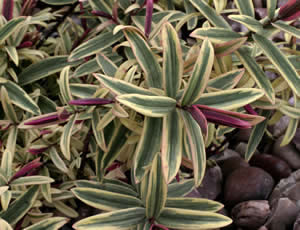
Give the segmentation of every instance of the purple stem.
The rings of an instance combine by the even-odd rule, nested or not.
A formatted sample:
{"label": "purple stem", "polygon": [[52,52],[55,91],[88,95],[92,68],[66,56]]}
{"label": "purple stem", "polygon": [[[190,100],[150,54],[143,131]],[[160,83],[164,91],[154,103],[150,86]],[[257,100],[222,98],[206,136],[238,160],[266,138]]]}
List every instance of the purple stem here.
{"label": "purple stem", "polygon": [[146,11],[145,28],[145,36],[148,38],[151,31],[152,16],[153,12],[153,0],[147,0],[146,5]]}

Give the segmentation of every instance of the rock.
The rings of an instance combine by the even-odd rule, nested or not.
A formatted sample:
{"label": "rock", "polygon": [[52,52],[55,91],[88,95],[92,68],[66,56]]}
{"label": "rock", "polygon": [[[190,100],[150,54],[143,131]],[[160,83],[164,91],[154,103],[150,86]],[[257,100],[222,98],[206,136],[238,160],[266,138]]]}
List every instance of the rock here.
{"label": "rock", "polygon": [[207,168],[205,174],[205,175],[200,186],[197,188],[191,191],[186,197],[195,197],[204,198],[212,200],[215,200],[221,192],[222,191],[222,187],[223,179],[221,170],[219,166],[213,166],[215,167]]}
{"label": "rock", "polygon": [[234,224],[240,227],[245,228],[251,230],[255,230],[262,226],[266,221],[271,211],[270,212],[270,207],[268,201],[264,200],[259,200],[257,201],[253,200],[251,201],[246,201],[238,204],[232,209],[231,214]]}
{"label": "rock", "polygon": [[290,118],[287,116],[282,116],[278,122],[276,122],[272,128],[273,132],[272,133],[274,137],[279,137],[284,134],[284,133],[288,126]]}
{"label": "rock", "polygon": [[285,198],[280,198],[276,204],[276,206],[272,207],[271,217],[268,220],[266,224],[270,230],[286,230],[291,229],[293,225],[300,210],[300,207],[299,207],[292,201],[288,198],[283,197]]}
{"label": "rock", "polygon": [[261,226],[258,230],[267,230],[269,229],[265,226]]}
{"label": "rock", "polygon": [[244,201],[255,200],[266,200],[272,190],[274,185],[274,181],[272,177],[268,173],[263,170],[259,168],[253,167],[244,167],[237,169],[228,176],[225,183],[224,194],[224,198],[225,204],[231,207],[239,203]]}
{"label": "rock", "polygon": [[232,157],[227,159],[220,164],[224,178],[225,178],[231,173],[235,170],[242,167],[249,167],[249,165],[243,158],[239,157]]}
{"label": "rock", "polygon": [[217,154],[211,157],[210,159],[214,160],[218,163],[220,163],[224,161],[229,158],[234,157],[240,157],[239,153],[231,149],[225,149],[221,154]]}
{"label": "rock", "polygon": [[291,173],[291,169],[287,163],[279,158],[278,157],[267,154],[257,154],[253,155],[249,162],[250,165],[253,166],[261,168],[267,172],[277,181],[283,178],[289,177]]}
{"label": "rock", "polygon": [[236,141],[239,142],[248,142],[251,134],[252,129],[240,129],[235,136],[236,136]]}
{"label": "rock", "polygon": [[292,141],[298,151],[300,151],[300,128],[297,128],[294,138],[293,137]]}
{"label": "rock", "polygon": [[[241,142],[235,147],[235,151],[239,153],[242,158],[244,158],[247,147],[247,143]],[[257,150],[255,150],[254,154],[259,154],[259,151]]]}
{"label": "rock", "polygon": [[287,162],[289,166],[293,169],[300,169],[300,154],[297,150],[291,143],[285,146],[281,147],[280,146],[283,136],[281,136],[281,137],[277,139],[274,146],[273,147],[273,154],[278,157]]}
{"label": "rock", "polygon": [[293,229],[294,230],[300,230],[300,213],[299,213],[294,224]]}

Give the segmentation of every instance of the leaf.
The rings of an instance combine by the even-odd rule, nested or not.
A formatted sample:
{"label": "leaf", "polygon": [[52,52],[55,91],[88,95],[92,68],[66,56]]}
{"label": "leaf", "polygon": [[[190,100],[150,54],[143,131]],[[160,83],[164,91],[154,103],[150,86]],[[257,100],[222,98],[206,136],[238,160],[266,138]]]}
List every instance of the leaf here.
{"label": "leaf", "polygon": [[162,36],[163,58],[163,87],[165,90],[167,96],[174,98],[176,98],[177,92],[180,86],[183,73],[183,67],[182,52],[179,39],[176,31],[170,23],[165,23],[162,30]]}
{"label": "leaf", "polygon": [[69,217],[72,218],[77,218],[79,215],[74,209],[64,203],[65,202],[59,201],[55,201],[52,203],[56,209],[62,213],[64,213],[64,215]]}
{"label": "leaf", "polygon": [[[50,183],[46,183],[41,185],[41,192],[46,201],[52,203],[51,185]],[[40,173],[40,175],[44,176],[49,178],[50,174],[48,169],[47,167],[43,167],[39,173]]]}
{"label": "leaf", "polygon": [[138,198],[118,193],[110,192],[99,189],[91,188],[86,188],[80,187],[82,188],[74,188],[71,190],[76,197],[83,202],[92,207],[106,211],[111,211],[121,209],[125,209],[129,208],[140,207],[142,206],[142,202]]}
{"label": "leaf", "polygon": [[0,217],[12,225],[16,224],[23,216],[27,214],[27,213],[33,205],[37,197],[39,189],[39,185],[35,185],[30,188],[19,197],[12,203],[11,203],[6,211],[4,211],[0,212]]}
{"label": "leaf", "polygon": [[123,80],[121,80],[103,75],[101,74],[94,74],[94,75],[101,83],[104,87],[108,89],[114,94],[118,96],[120,95],[127,94],[138,94],[145,95],[154,96],[155,94],[148,90],[141,87],[136,86]]}
{"label": "leaf", "polygon": [[104,73],[105,74],[109,76],[114,76],[117,70],[117,66],[106,56],[100,53],[99,52],[96,56],[96,59],[97,63],[101,68]]}
{"label": "leaf", "polygon": [[146,215],[148,219],[155,218],[159,217],[160,214],[165,205],[165,204],[167,197],[167,184],[164,179],[163,176],[161,161],[160,157],[157,153],[153,161],[152,167],[150,173],[148,184],[146,202]]}
{"label": "leaf", "polygon": [[196,101],[192,104],[197,104],[204,105],[215,108],[225,110],[229,110],[238,108],[251,103],[252,102],[263,96],[263,91],[258,89],[253,88],[243,88],[239,89],[236,89],[226,90],[219,92],[208,93],[204,94]]}
{"label": "leaf", "polygon": [[189,210],[187,209],[198,211],[203,211],[216,212],[220,210],[224,207],[224,205],[218,202],[206,199],[201,198],[181,197],[177,197],[175,198],[168,198],[166,202],[166,208],[186,209]]}
{"label": "leaf", "polygon": [[182,197],[186,195],[191,192],[194,188],[194,180],[192,179],[188,179],[177,183],[178,182],[173,183],[168,185],[168,198],[175,197]]}
{"label": "leaf", "polygon": [[[195,13],[196,10],[195,9],[191,3],[187,0],[185,0],[183,1],[185,10],[187,14],[191,15],[191,14]],[[190,18],[192,19],[188,20],[187,24],[188,30],[194,30],[197,25],[197,18]]]}
{"label": "leaf", "polygon": [[[9,186],[0,186],[0,196],[6,192],[9,188]],[[0,226],[1,226],[1,225],[0,224]]]}
{"label": "leaf", "polygon": [[3,110],[8,119],[12,121],[15,124],[19,123],[18,122],[17,116],[15,111],[10,100],[6,89],[3,85],[1,88],[1,102]]}
{"label": "leaf", "polygon": [[228,225],[232,222],[230,218],[222,215],[210,212],[180,209],[172,208],[165,208],[162,212],[160,216],[156,221],[161,224],[169,228],[182,229],[206,229],[223,227]]}
{"label": "leaf", "polygon": [[77,116],[77,114],[75,115],[73,115],[65,126],[64,126],[62,135],[60,141],[60,148],[64,156],[67,160],[71,160],[71,154],[70,145],[72,133],[72,130],[76,120]]}
{"label": "leaf", "polygon": [[12,225],[8,225],[10,224],[5,221],[6,220],[0,219],[0,229],[3,230],[12,230],[14,229],[10,226]]}
{"label": "leaf", "polygon": [[68,173],[69,170],[68,169],[64,162],[58,153],[56,149],[57,148],[51,147],[49,151],[50,158],[53,163],[58,169],[64,173]]}
{"label": "leaf", "polygon": [[267,0],[267,5],[268,15],[269,19],[273,19],[274,17],[277,5],[277,0]]}
{"label": "leaf", "polygon": [[234,33],[231,29],[223,28],[218,28],[211,27],[207,28],[200,28],[193,31],[190,35],[191,37],[196,38],[203,39],[203,40],[207,38],[207,39],[213,43],[220,43],[229,42],[233,40],[242,38],[242,37],[239,33],[235,32]]}
{"label": "leaf", "polygon": [[271,114],[271,111],[267,110],[263,110],[262,115],[262,116],[266,117],[266,119],[258,124],[252,129],[250,137],[248,142],[247,147],[245,154],[245,160],[248,162],[251,158],[258,146],[265,132],[267,126],[268,120]]}
{"label": "leaf", "polygon": [[216,77],[209,80],[207,86],[219,89],[225,90],[234,88],[244,74],[245,70],[243,69],[238,69],[227,72],[221,75]]}
{"label": "leaf", "polygon": [[52,178],[44,176],[27,176],[25,177],[21,177],[14,180],[9,184],[14,185],[37,185],[51,183],[55,181]]}
{"label": "leaf", "polygon": [[145,210],[144,208],[136,207],[137,208],[132,208],[100,214],[86,218],[77,222],[73,225],[73,228],[77,230],[97,230],[101,229],[106,230],[112,230],[127,229],[143,222],[145,218]]}
{"label": "leaf", "polygon": [[40,0],[43,2],[47,4],[56,6],[59,5],[67,5],[72,4],[76,2],[76,0]]}
{"label": "leaf", "polygon": [[251,56],[246,48],[240,48],[237,52],[237,54],[239,58],[250,75],[255,81],[259,88],[263,90],[264,91],[266,96],[271,103],[275,103],[275,92],[270,81],[264,72],[261,68],[257,63],[255,59]]}
{"label": "leaf", "polygon": [[204,176],[206,165],[206,160],[205,145],[202,134],[201,129],[197,123],[192,117],[189,112],[182,110],[181,112],[182,118],[184,122],[184,126],[190,147],[193,164],[194,174],[195,186],[199,187],[201,183]]}
{"label": "leaf", "polygon": [[182,155],[182,121],[179,114],[178,110],[174,110],[163,118],[162,136],[161,153],[161,162],[163,170],[163,174],[166,182],[169,183],[173,180],[177,173],[180,167]]}
{"label": "leaf", "polygon": [[74,77],[79,77],[90,74],[91,73],[98,72],[101,68],[97,62],[96,58],[94,58],[84,63],[77,68],[73,74]]}
{"label": "leaf", "polygon": [[95,109],[92,114],[92,120],[91,118],[92,124],[92,128],[95,139],[98,145],[102,150],[106,150],[106,145],[103,131],[98,131],[97,128],[100,122],[100,118],[98,113]]}
{"label": "leaf", "polygon": [[11,176],[12,172],[13,155],[13,154],[9,149],[5,149],[5,151],[3,153],[1,163],[1,168],[8,178]]}
{"label": "leaf", "polygon": [[[69,74],[70,66],[67,66],[63,68],[60,74],[59,84],[60,90],[61,95],[64,103],[67,104],[73,99],[71,93],[71,91],[69,85]],[[72,108],[74,107],[72,106],[71,106]]]}
{"label": "leaf", "polygon": [[214,9],[208,5],[208,3],[203,0],[189,0],[195,7],[196,9],[200,11],[209,22],[216,27],[226,28],[230,28],[230,27],[223,17],[220,15],[218,15]]}
{"label": "leaf", "polygon": [[26,17],[18,17],[16,18],[10,20],[10,21],[0,28],[0,44],[1,44],[14,32],[22,26],[24,21],[25,21]]}
{"label": "leaf", "polygon": [[37,222],[37,223],[25,228],[24,230],[58,230],[68,222],[68,219],[64,217],[53,217]]}
{"label": "leaf", "polygon": [[251,16],[243,15],[231,15],[228,17],[232,20],[240,23],[247,27],[250,31],[254,31],[253,32],[262,34],[265,33],[264,30],[263,25],[257,20]]}
{"label": "leaf", "polygon": [[153,117],[162,117],[166,115],[170,112],[175,109],[176,104],[176,100],[173,99],[169,97],[161,96],[148,96],[137,94],[125,94],[123,95],[115,97],[117,101],[142,114],[146,116]]}
{"label": "leaf", "polygon": [[300,78],[295,69],[291,63],[280,50],[280,49],[275,46],[272,42],[262,36],[256,34],[252,36],[255,41],[263,51],[268,58],[269,58],[272,63],[278,70],[282,76],[287,82],[292,90],[296,93],[297,96],[300,96]]}
{"label": "leaf", "polygon": [[277,21],[271,24],[273,25],[273,26],[287,33],[300,39],[300,30],[282,21]]}
{"label": "leaf", "polygon": [[187,87],[185,87],[185,90],[181,100],[181,105],[183,106],[192,104],[193,102],[198,100],[204,91],[206,86],[212,69],[214,58],[214,50],[212,44],[206,39],[203,43],[196,62],[193,69],[192,74],[189,79]]}
{"label": "leaf", "polygon": [[122,33],[113,34],[112,32],[102,32],[102,33],[91,39],[83,43],[73,50],[70,55],[68,59],[69,61],[73,61],[85,58],[86,57],[93,55],[109,47],[113,44],[117,42],[123,37]]}
{"label": "leaf", "polygon": [[230,41],[224,43],[218,44],[215,45],[215,51],[216,57],[223,57],[228,55],[235,51],[239,48],[245,43],[248,38],[246,37],[240,37],[242,38],[237,38]]}
{"label": "leaf", "polygon": [[98,88],[98,86],[89,84],[85,84],[71,83],[70,86],[71,94],[74,96],[81,98],[92,98],[96,92]]}
{"label": "leaf", "polygon": [[295,119],[299,119],[300,117],[300,108],[292,107],[288,105],[282,104],[281,104],[279,108],[279,111],[288,116],[291,118]]}
{"label": "leaf", "polygon": [[20,108],[31,113],[35,115],[39,115],[40,114],[40,110],[36,103],[32,100],[30,96],[19,86],[13,82],[9,80],[7,80],[3,85],[6,89],[9,97],[13,104],[14,104]]}
{"label": "leaf", "polygon": [[235,5],[236,5],[239,10],[240,14],[249,16],[253,18],[255,17],[254,5],[253,4],[252,0],[234,0]]}
{"label": "leaf", "polygon": [[67,57],[68,56],[57,56],[53,57],[49,57],[36,63],[30,65],[22,71],[20,75],[18,77],[20,86],[26,85],[56,73],[60,71],[65,67],[70,65],[72,66],[80,63],[78,62],[68,62]]}
{"label": "leaf", "polygon": [[135,32],[131,29],[127,29],[123,31],[125,35],[130,44],[132,50],[139,64],[145,73],[145,75],[146,81],[149,87],[157,88],[161,88],[162,86],[162,73],[161,68],[157,60],[157,59],[146,42],[142,37],[142,36]]}
{"label": "leaf", "polygon": [[19,62],[19,59],[16,47],[12,46],[6,46],[4,47],[7,53],[16,66],[18,66]]}
{"label": "leaf", "polygon": [[134,160],[135,164],[134,165],[134,172],[135,182],[137,183],[141,181],[147,171],[149,171],[153,160],[156,153],[160,151],[161,143],[162,129],[163,119],[158,118],[145,117],[143,131],[136,150]]}
{"label": "leaf", "polygon": [[280,146],[284,146],[290,143],[293,138],[294,137],[297,130],[298,125],[299,123],[299,119],[290,118],[289,123],[284,136],[280,144]]}

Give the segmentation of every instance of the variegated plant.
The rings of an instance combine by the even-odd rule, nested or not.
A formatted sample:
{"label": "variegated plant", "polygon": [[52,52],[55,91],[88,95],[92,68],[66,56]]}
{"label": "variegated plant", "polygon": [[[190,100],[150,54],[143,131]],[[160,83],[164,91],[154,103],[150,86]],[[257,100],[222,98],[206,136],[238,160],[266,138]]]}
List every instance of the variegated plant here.
{"label": "variegated plant", "polygon": [[[260,20],[256,20],[253,2],[249,0],[232,0],[237,9],[226,9],[230,0],[179,0],[175,1],[145,0],[88,1],[66,0],[43,0],[39,2],[27,0],[1,0],[0,5],[0,97],[1,101],[0,118],[1,151],[0,184],[0,229],[55,230],[70,221],[76,229],[206,229],[222,227],[231,223],[231,219],[216,213],[224,206],[220,203],[204,199],[183,197],[193,189],[201,184],[207,164],[206,150],[215,145],[222,150],[225,135],[236,129],[253,127],[245,156],[248,161],[259,144],[268,125],[274,124],[284,115],[289,116],[290,120],[282,144],[288,144],[295,134],[300,114],[299,99],[300,95],[299,58],[296,41],[300,34],[294,23],[299,16],[299,1],[292,0],[277,10],[277,0],[267,0],[267,15]],[[82,214],[76,209],[78,200],[99,211],[97,215],[89,216],[74,223],[74,219]],[[232,27],[232,20],[248,29],[244,32],[235,32]],[[271,40],[280,31],[284,32],[284,38],[280,43]],[[276,79],[270,79],[265,72],[275,73]],[[221,15],[232,14],[228,16],[230,22]],[[292,96],[294,103],[288,103]]]}

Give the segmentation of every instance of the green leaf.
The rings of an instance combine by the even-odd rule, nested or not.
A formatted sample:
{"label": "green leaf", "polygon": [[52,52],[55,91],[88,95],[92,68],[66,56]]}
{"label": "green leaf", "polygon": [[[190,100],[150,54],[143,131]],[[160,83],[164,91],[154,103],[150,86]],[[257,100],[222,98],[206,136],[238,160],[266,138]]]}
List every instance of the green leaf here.
{"label": "green leaf", "polygon": [[141,181],[147,171],[149,171],[153,160],[156,153],[160,151],[161,143],[162,130],[162,126],[163,120],[160,118],[155,118],[145,117],[144,124],[143,132],[136,150],[135,155],[134,162],[135,162],[134,166],[134,170],[135,182],[137,183]]}
{"label": "green leaf", "polygon": [[60,71],[65,67],[69,65],[73,66],[74,65],[79,64],[79,62],[68,62],[67,56],[56,56],[54,57],[48,57],[48,58],[33,64],[24,69],[18,77],[20,86],[21,85],[26,85],[56,73]]}
{"label": "green leaf", "polygon": [[70,89],[72,94],[73,95],[80,98],[90,98],[94,97],[94,95],[99,87],[99,86],[88,84],[71,83],[70,85]]}
{"label": "green leaf", "polygon": [[106,145],[103,130],[99,131],[98,132],[97,128],[100,122],[100,117],[97,111],[98,110],[94,110],[92,114],[92,120],[91,118],[92,124],[92,128],[95,139],[98,145],[102,150],[106,150]]}
{"label": "green leaf", "polygon": [[4,220],[0,218],[0,229],[3,230],[13,230],[13,228]]}
{"label": "green leaf", "polygon": [[4,47],[7,53],[16,66],[18,66],[19,62],[19,59],[16,47],[12,46],[6,46]]}
{"label": "green leaf", "polygon": [[240,14],[249,16],[253,18],[255,17],[255,14],[253,2],[252,0],[234,0],[235,5],[236,5],[239,10]]}
{"label": "green leaf", "polygon": [[105,74],[109,76],[114,76],[116,72],[118,67],[106,56],[100,53],[99,52],[96,56],[96,59],[97,63],[101,68],[104,73]]}
{"label": "green leaf", "polygon": [[192,37],[205,40],[206,38],[213,43],[221,43],[228,42],[233,40],[242,38],[242,37],[239,33],[235,32],[230,29],[222,28],[208,27],[210,28],[200,28],[193,31],[190,35]]}
{"label": "green leaf", "polygon": [[[247,146],[247,148],[245,154],[245,160],[248,161],[249,161],[252,156],[257,148],[265,132],[267,126],[268,120],[269,119],[265,119],[265,120],[256,125],[252,130],[251,133]],[[269,110],[263,110],[262,115],[263,116],[267,118],[269,118],[271,114],[271,111]]]}
{"label": "green leaf", "polygon": [[0,213],[0,217],[12,225],[16,224],[23,216],[27,214],[27,213],[33,205],[37,197],[39,189],[39,185],[35,185],[30,188],[25,192],[17,199],[12,203],[9,206],[7,210]]}
{"label": "green leaf", "polygon": [[145,95],[154,96],[155,94],[148,90],[141,87],[136,86],[123,80],[121,80],[103,75],[101,74],[94,74],[94,75],[101,83],[104,87],[109,89],[112,93],[118,96],[120,95],[127,94],[138,94]]}
{"label": "green leaf", "polygon": [[188,179],[180,182],[176,182],[168,185],[168,198],[173,197],[182,197],[186,195],[191,192],[194,188],[195,187],[194,180],[192,179]]}
{"label": "green leaf", "polygon": [[66,5],[73,4],[77,1],[75,0],[40,0],[43,2],[47,4],[56,6],[59,5]]}
{"label": "green leaf", "polygon": [[111,211],[121,209],[131,208],[136,207],[140,207],[142,206],[142,202],[138,198],[118,193],[110,192],[99,189],[91,188],[84,188],[80,187],[82,188],[75,188],[71,190],[76,197],[86,204],[95,208],[107,211]]}
{"label": "green leaf", "polygon": [[1,164],[1,168],[8,178],[11,176],[12,172],[13,155],[13,154],[9,149],[5,149],[5,150],[2,154]]}
{"label": "green leaf", "polygon": [[40,114],[40,110],[36,103],[32,100],[30,96],[19,86],[13,82],[9,80],[8,80],[4,83],[3,84],[7,91],[9,97],[12,102],[13,103],[20,108],[31,113],[35,115],[39,115]]}
{"label": "green leaf", "polygon": [[264,91],[266,96],[271,103],[275,103],[275,92],[270,81],[264,72],[261,68],[257,63],[255,59],[254,59],[246,48],[240,48],[237,52],[237,54],[239,58],[250,75],[255,81],[259,88],[263,90]]}
{"label": "green leaf", "polygon": [[290,143],[290,142],[293,138],[294,137],[297,130],[298,125],[299,123],[299,119],[290,118],[290,120],[284,136],[280,145],[280,146],[284,146]]}
{"label": "green leaf", "polygon": [[204,142],[200,126],[198,124],[193,118],[189,112],[182,110],[181,113],[184,122],[184,126],[188,140],[191,152],[192,160],[193,164],[194,174],[195,186],[199,187],[201,183],[204,176],[206,165],[206,163],[205,142]]}
{"label": "green leaf", "polygon": [[53,217],[37,222],[37,223],[25,228],[24,230],[58,230],[64,225],[68,222],[68,219],[64,217]]}
{"label": "green leaf", "polygon": [[[250,16],[244,15],[231,15],[228,17],[232,20],[240,23],[247,27],[249,30],[254,32],[263,34],[264,33],[264,29],[262,24],[257,20],[254,18]],[[244,0],[243,0],[243,1],[247,2]]]}
{"label": "green leaf", "polygon": [[291,63],[280,50],[280,49],[275,46],[271,41],[264,37],[256,34],[252,36],[255,41],[263,51],[264,53],[278,70],[282,76],[287,82],[291,89],[295,92],[297,96],[300,96],[300,78],[295,69]]}
{"label": "green leaf", "polygon": [[86,218],[75,223],[73,226],[76,230],[112,230],[127,229],[136,225],[144,222],[145,218],[145,210],[144,208],[136,207],[137,208],[132,208],[100,214]]}
{"label": "green leaf", "polygon": [[[51,187],[50,183],[46,183],[41,185],[41,192],[46,201],[52,203],[52,200]],[[49,178],[50,174],[48,169],[47,167],[43,167],[40,171],[40,175],[44,176]]]}
{"label": "green leaf", "polygon": [[267,5],[268,15],[269,19],[273,19],[275,14],[277,4],[277,0],[267,0]]}
{"label": "green leaf", "polygon": [[164,179],[163,176],[161,161],[160,157],[157,153],[153,161],[152,167],[150,173],[148,184],[146,202],[146,215],[148,219],[150,219],[154,217],[156,219],[160,214],[165,205],[165,204],[167,197],[167,184]]}
{"label": "green leaf", "polygon": [[94,58],[84,63],[77,68],[73,75],[75,77],[79,77],[90,74],[91,73],[98,72],[101,68],[98,64],[96,58]]}
{"label": "green leaf", "polygon": [[145,73],[146,81],[149,87],[158,88],[162,88],[162,73],[161,68],[154,54],[151,50],[149,46],[146,42],[142,37],[142,36],[132,30],[128,29],[124,31],[124,33],[129,42],[133,52],[139,64]]}
{"label": "green leaf", "polygon": [[0,44],[1,44],[14,32],[22,26],[24,21],[25,21],[26,17],[18,17],[10,20],[10,21],[0,28]]}
{"label": "green leaf", "polygon": [[9,186],[0,186],[0,196],[6,192],[9,188]]}
{"label": "green leaf", "polygon": [[13,123],[17,124],[18,122],[17,116],[7,92],[6,88],[3,85],[1,88],[1,102],[3,110],[8,119],[12,121]]}
{"label": "green leaf", "polygon": [[28,185],[37,185],[51,183],[55,181],[52,178],[44,176],[27,176],[25,177],[21,177],[14,180],[9,184],[14,185],[23,185],[21,186]]}
{"label": "green leaf", "polygon": [[273,26],[287,33],[300,39],[300,30],[292,26],[291,26],[283,21],[277,21],[271,24],[273,25]]}
{"label": "green leaf", "polygon": [[239,81],[245,72],[244,69],[238,69],[227,72],[221,75],[209,80],[207,86],[219,89],[225,90],[234,88],[234,87]]}
{"label": "green leaf", "polygon": [[76,218],[80,215],[75,210],[68,205],[67,206],[64,202],[60,201],[55,201],[52,203],[56,209],[62,213],[64,213],[64,215],[72,218]]}
{"label": "green leaf", "polygon": [[180,229],[206,229],[223,227],[228,225],[232,222],[230,218],[222,215],[210,212],[181,209],[171,208],[165,208],[162,212],[160,216],[156,221],[161,224],[169,228]]}
{"label": "green leaf", "polygon": [[212,44],[206,39],[203,43],[200,51],[195,65],[194,66],[191,77],[189,79],[187,87],[186,87],[183,95],[181,101],[181,105],[183,106],[188,105],[198,100],[204,91],[208,81],[212,68],[214,60],[214,50]]}
{"label": "green leaf", "polygon": [[[60,74],[59,84],[60,90],[61,95],[64,102],[66,104],[73,99],[71,93],[71,91],[69,85],[69,74],[70,66],[67,66],[63,68]],[[72,106],[71,106],[72,108],[74,107]]]}
{"label": "green leaf", "polygon": [[300,108],[293,107],[288,105],[282,104],[281,104],[279,108],[279,111],[288,116],[291,118],[295,119],[299,119],[300,117]]}
{"label": "green leaf", "polygon": [[169,183],[173,180],[177,173],[179,169],[181,164],[182,152],[182,121],[180,118],[179,111],[176,109],[163,118],[162,140],[161,149],[161,153],[163,173],[166,182]]}
{"label": "green leaf", "polygon": [[75,115],[73,115],[65,126],[64,126],[62,135],[60,141],[60,147],[62,152],[64,156],[67,160],[71,160],[71,153],[70,146],[71,142],[72,130],[76,120],[77,116],[77,114]]}
{"label": "green leaf", "polygon": [[57,148],[51,147],[49,151],[50,158],[54,165],[61,171],[65,173],[69,173],[67,172],[69,171],[63,160],[58,153],[56,149]]}
{"label": "green leaf", "polygon": [[113,34],[112,32],[102,32],[102,33],[91,39],[83,43],[72,51],[68,59],[69,61],[73,61],[85,58],[86,57],[93,55],[109,47],[113,44],[117,42],[123,37],[122,33]]}
{"label": "green leaf", "polygon": [[176,104],[176,100],[173,99],[169,97],[161,96],[148,96],[137,94],[125,94],[123,95],[115,97],[117,101],[142,114],[146,116],[153,117],[162,117],[166,115],[170,112],[175,109]]}
{"label": "green leaf", "polygon": [[174,98],[176,98],[177,92],[180,86],[183,73],[183,67],[182,52],[179,39],[176,31],[170,23],[165,23],[162,30],[162,36],[163,58],[163,87],[165,90],[167,96]]}
{"label": "green leaf", "polygon": [[[195,13],[196,10],[195,9],[191,3],[190,4],[189,0],[185,0],[183,1],[185,10],[187,14],[191,15],[191,14]],[[195,17],[188,20],[187,24],[188,30],[192,30],[196,28],[197,24],[197,18],[196,19]]]}
{"label": "green leaf", "polygon": [[218,44],[215,45],[215,51],[216,57],[223,57],[228,55],[232,53],[239,48],[245,43],[248,38],[246,37],[240,37],[242,38],[237,38],[230,41],[224,43]]}
{"label": "green leaf", "polygon": [[205,211],[216,212],[220,210],[224,207],[224,205],[218,202],[206,199],[200,198],[181,197],[177,197],[175,198],[168,198],[166,202],[166,208],[167,208],[188,209],[198,211]]}
{"label": "green leaf", "polygon": [[215,10],[211,7],[209,5],[206,1],[202,0],[189,0],[195,7],[195,8],[199,10],[210,23],[216,27],[227,28],[231,28],[222,16],[217,14]]}
{"label": "green leaf", "polygon": [[240,89],[236,89],[226,90],[219,92],[207,93],[202,95],[201,98],[194,102],[193,104],[197,104],[206,105],[215,108],[225,110],[230,110],[238,108],[251,103],[252,102],[263,96],[263,91],[258,89],[252,88],[242,88]]}

